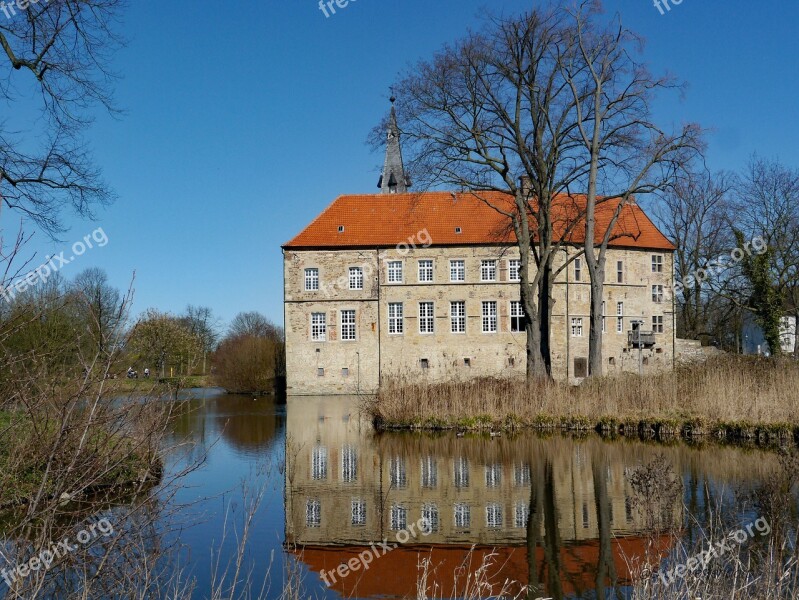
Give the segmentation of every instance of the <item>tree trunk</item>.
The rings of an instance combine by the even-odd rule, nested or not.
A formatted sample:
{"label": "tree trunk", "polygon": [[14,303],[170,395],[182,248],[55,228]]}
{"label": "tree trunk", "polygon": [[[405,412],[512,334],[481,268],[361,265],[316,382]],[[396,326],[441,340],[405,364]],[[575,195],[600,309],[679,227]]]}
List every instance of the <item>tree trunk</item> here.
{"label": "tree trunk", "polygon": [[594,455],[592,462],[592,470],[599,539],[599,558],[597,566],[595,585],[598,600],[605,600],[605,587],[609,585],[613,589],[615,589],[617,579],[611,543],[612,536],[610,518],[611,503],[608,492],[607,477],[607,467],[604,460],[600,463],[601,456]]}
{"label": "tree trunk", "polygon": [[552,372],[551,355],[551,325],[552,303],[552,293],[553,281],[551,263],[551,259],[540,267],[544,269],[539,282],[538,299],[540,335],[539,342],[541,350],[541,355],[547,376],[551,377]]}
{"label": "tree trunk", "polygon": [[536,274],[534,282],[530,282],[531,237],[525,200],[521,190],[517,190],[515,199],[520,217],[513,217],[512,222],[517,239],[520,256],[520,300],[525,314],[526,346],[526,374],[528,385],[536,380],[540,381],[549,379],[549,374],[542,350],[542,330],[540,308],[540,303],[535,302],[538,294],[536,288],[540,288],[541,281],[540,270]]}
{"label": "tree trunk", "polygon": [[528,383],[537,380],[543,380],[548,378],[548,373],[541,349],[541,328],[538,315],[534,312],[526,321],[527,344],[526,351],[527,362],[526,363],[526,371]]}
{"label": "tree trunk", "polygon": [[604,257],[598,261],[596,274],[590,280],[591,292],[590,321],[589,328],[589,376],[602,376],[604,367],[603,360],[602,344],[603,340],[602,321],[602,307],[605,272],[604,265]]}
{"label": "tree trunk", "polygon": [[793,327],[794,343],[793,354],[795,358],[799,358],[799,310],[794,315],[794,323]]}

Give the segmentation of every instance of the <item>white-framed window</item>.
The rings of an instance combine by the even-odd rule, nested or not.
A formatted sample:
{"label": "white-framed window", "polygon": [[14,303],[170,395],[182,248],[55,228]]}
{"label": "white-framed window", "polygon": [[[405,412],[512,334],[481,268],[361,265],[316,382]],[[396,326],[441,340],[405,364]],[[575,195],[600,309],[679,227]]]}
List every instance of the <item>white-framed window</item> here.
{"label": "white-framed window", "polygon": [[496,273],[497,269],[497,261],[492,259],[493,260],[481,260],[481,282],[487,282],[496,281],[497,275]]}
{"label": "white-framed window", "polygon": [[403,265],[402,261],[388,261],[388,283],[401,283],[403,280]]}
{"label": "white-framed window", "polygon": [[482,329],[483,333],[497,333],[497,301],[482,301]]}
{"label": "white-framed window", "polygon": [[456,488],[460,489],[469,487],[470,479],[469,462],[467,457],[457,457],[454,462],[454,481]]}
{"label": "white-framed window", "polygon": [[318,481],[327,479],[328,465],[328,449],[324,446],[314,446],[312,453],[312,476],[313,480]]}
{"label": "white-framed window", "polygon": [[623,333],[624,329],[624,302],[617,302],[617,322],[616,329],[617,333]]}
{"label": "white-framed window", "polygon": [[577,257],[574,261],[574,278],[575,282],[582,282],[582,259]]}
{"label": "white-framed window", "polygon": [[389,469],[390,467],[390,484],[393,488],[404,489],[407,485],[407,473],[405,459],[399,456],[395,456],[390,459]]}
{"label": "white-framed window", "polygon": [[601,307],[602,321],[601,319],[602,332],[606,334],[606,303],[607,302],[603,301]]}
{"label": "white-framed window", "polygon": [[390,516],[390,527],[392,531],[399,531],[407,529],[407,514],[408,512],[406,507],[399,505],[392,505]]}
{"label": "white-framed window", "polygon": [[311,313],[311,335],[312,341],[317,341],[321,342],[326,341],[326,313]]}
{"label": "white-framed window", "polygon": [[572,337],[583,337],[583,319],[579,317],[571,319],[571,329]]}
{"label": "white-framed window", "polygon": [[526,528],[529,516],[529,505],[523,502],[519,502],[515,504],[514,526],[517,528]]}
{"label": "white-framed window", "polygon": [[418,278],[419,282],[433,282],[434,278],[434,273],[433,260],[428,259],[424,259],[418,261]]}
{"label": "white-framed window", "polygon": [[361,499],[353,499],[351,502],[351,526],[364,526],[366,523],[366,502]]}
{"label": "white-framed window", "polygon": [[424,334],[430,334],[434,333],[435,320],[434,315],[434,302],[419,302],[419,333]]}
{"label": "white-framed window", "polygon": [[521,301],[510,301],[510,332],[520,332],[525,331],[525,314],[522,307]]}
{"label": "white-framed window", "polygon": [[494,463],[485,466],[485,482],[487,488],[495,488],[501,486],[502,472],[502,465],[498,463]]}
{"label": "white-framed window", "polygon": [[315,291],[319,290],[319,272],[318,268],[305,268],[305,291]]}
{"label": "white-framed window", "polygon": [[502,527],[503,522],[502,507],[499,503],[489,503],[486,507],[486,525],[490,528],[498,528]]}
{"label": "white-framed window", "polygon": [[341,339],[345,341],[354,341],[356,338],[356,311],[351,309],[341,311]]}
{"label": "white-framed window", "polygon": [[389,334],[404,334],[403,303],[388,303],[388,330]]}
{"label": "white-framed window", "polygon": [[518,463],[514,465],[514,483],[516,487],[525,487],[530,485],[531,481],[531,468],[529,463]]}
{"label": "white-framed window", "polygon": [[465,260],[459,259],[450,260],[450,282],[464,282],[466,278],[465,275]]}
{"label": "white-framed window", "polygon": [[306,527],[321,527],[321,502],[316,499],[308,499],[306,503]]}
{"label": "white-framed window", "polygon": [[520,259],[508,259],[508,275],[509,281],[517,282],[520,281],[520,271],[521,263]]}
{"label": "white-framed window", "polygon": [[652,301],[656,303],[662,303],[664,299],[664,285],[652,285]]}
{"label": "white-framed window", "polygon": [[450,304],[451,332],[454,333],[466,333],[466,318],[465,301],[452,301]]}
{"label": "white-framed window", "polygon": [[346,483],[351,483],[357,481],[357,449],[351,445],[345,445],[342,449],[341,459],[342,471],[342,481]]}
{"label": "white-framed window", "polygon": [[433,489],[437,487],[438,475],[436,459],[432,455],[427,455],[421,459],[421,481],[422,487]]}
{"label": "white-framed window", "polygon": [[617,261],[616,265],[617,267],[617,283],[624,283],[624,262],[622,261]]}
{"label": "white-framed window", "polygon": [[364,276],[362,267],[349,267],[349,290],[363,290],[364,284]]}
{"label": "white-framed window", "polygon": [[651,256],[652,262],[652,273],[662,273],[664,266],[663,255],[656,254]]}
{"label": "white-framed window", "polygon": [[664,333],[664,316],[652,316],[652,329],[653,333]]}
{"label": "white-framed window", "polygon": [[433,503],[428,503],[423,505],[421,513],[423,522],[422,529],[422,533],[432,533],[438,531],[440,527],[439,511],[437,505]]}
{"label": "white-framed window", "polygon": [[454,513],[454,524],[456,528],[465,528],[470,527],[470,508],[468,504],[462,503],[458,503],[454,505],[453,515]]}

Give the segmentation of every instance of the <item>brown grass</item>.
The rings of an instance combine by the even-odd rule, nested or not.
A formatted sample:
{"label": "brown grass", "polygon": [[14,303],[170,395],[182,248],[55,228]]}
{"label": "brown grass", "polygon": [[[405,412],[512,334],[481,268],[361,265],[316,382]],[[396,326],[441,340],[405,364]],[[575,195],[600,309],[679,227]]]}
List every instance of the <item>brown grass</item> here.
{"label": "brown grass", "polygon": [[628,375],[587,380],[579,387],[556,383],[530,386],[521,380],[483,379],[436,384],[396,379],[386,381],[377,397],[367,402],[367,409],[378,427],[485,429],[528,427],[579,429],[600,429],[612,432],[699,435],[712,434],[724,437],[788,439],[799,429],[799,365],[797,361],[730,356],[717,358],[700,365],[682,366],[673,371],[649,376]]}

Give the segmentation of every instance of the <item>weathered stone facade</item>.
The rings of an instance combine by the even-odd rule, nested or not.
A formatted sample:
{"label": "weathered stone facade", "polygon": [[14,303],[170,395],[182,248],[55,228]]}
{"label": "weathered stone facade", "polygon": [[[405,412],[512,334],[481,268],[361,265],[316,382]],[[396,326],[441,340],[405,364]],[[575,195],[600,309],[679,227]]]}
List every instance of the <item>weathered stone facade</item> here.
{"label": "weathered stone facade", "polygon": [[[284,276],[287,382],[289,394],[349,394],[375,391],[384,377],[424,378],[430,382],[481,376],[524,376],[526,334],[512,314],[511,303],[519,300],[519,284],[510,279],[511,261],[519,258],[516,245],[431,246],[361,249],[284,249]],[[602,355],[606,374],[668,369],[673,367],[675,337],[672,293],[673,254],[669,249],[611,248],[608,252],[605,292],[606,323]],[[585,262],[571,264],[558,275],[552,294],[553,308],[551,344],[553,376],[559,380],[580,381],[587,369],[590,289]],[[641,351],[629,345],[628,336],[635,319],[643,320],[643,332],[653,332],[653,345]],[[389,281],[389,263],[402,263],[399,281]],[[364,283],[360,286],[356,270],[351,286],[350,269],[361,269]],[[557,271],[567,259],[564,252],[554,264]],[[460,278],[460,264],[451,261],[463,261],[463,281],[452,281]],[[616,271],[619,261],[622,265],[621,282]],[[464,319],[457,319],[461,306],[465,311]],[[306,285],[306,270],[310,270],[310,285]],[[491,281],[491,264],[497,269]],[[399,271],[392,265],[395,280]]]}

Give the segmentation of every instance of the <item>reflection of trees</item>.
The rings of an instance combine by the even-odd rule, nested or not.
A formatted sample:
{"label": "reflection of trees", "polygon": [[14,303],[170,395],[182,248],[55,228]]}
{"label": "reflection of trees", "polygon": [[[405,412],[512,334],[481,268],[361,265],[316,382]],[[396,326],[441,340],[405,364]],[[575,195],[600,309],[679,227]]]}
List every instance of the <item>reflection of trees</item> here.
{"label": "reflection of trees", "polygon": [[616,588],[617,578],[611,545],[611,505],[608,493],[607,477],[609,468],[605,461],[604,453],[595,453],[592,457],[592,468],[595,496],[596,511],[599,533],[599,555],[596,573],[596,590],[598,600],[605,600],[605,587],[609,583],[612,589]]}
{"label": "reflection of trees", "polygon": [[[557,600],[563,597],[561,580],[562,570],[560,560],[561,542],[558,524],[559,519],[556,501],[552,462],[548,460],[534,462],[535,476],[530,488],[530,510],[527,527],[528,582],[530,586],[529,598],[538,598],[542,582],[546,579],[546,593]],[[543,549],[543,561],[539,566],[538,561],[539,548]],[[543,523],[544,539],[540,540]]]}
{"label": "reflection of trees", "polygon": [[285,426],[285,417],[277,415],[275,399],[267,397],[262,397],[255,401],[249,396],[233,395],[220,395],[202,400],[190,400],[176,405],[171,430],[174,442],[190,442],[194,447],[190,454],[202,453],[220,438],[230,447],[239,452],[248,454],[267,451],[278,441],[279,434]]}

